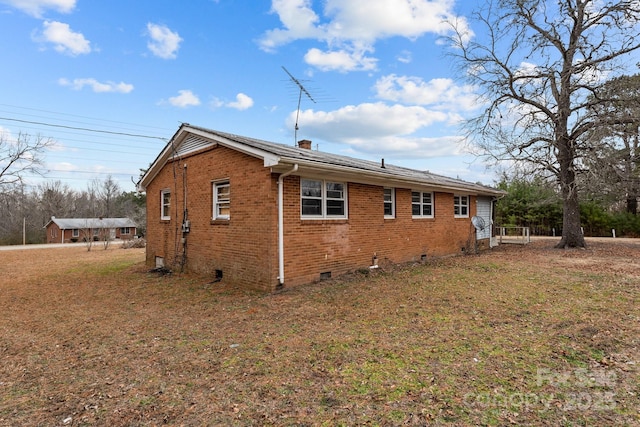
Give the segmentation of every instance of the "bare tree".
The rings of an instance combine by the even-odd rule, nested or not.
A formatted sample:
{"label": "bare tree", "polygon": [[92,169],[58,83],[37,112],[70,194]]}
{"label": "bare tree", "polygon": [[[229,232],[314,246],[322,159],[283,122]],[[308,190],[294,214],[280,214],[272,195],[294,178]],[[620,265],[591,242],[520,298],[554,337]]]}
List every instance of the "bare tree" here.
{"label": "bare tree", "polygon": [[556,247],[585,247],[581,230],[577,178],[577,164],[587,146],[585,134],[597,126],[607,126],[606,121],[593,120],[589,113],[591,105],[590,96],[596,92],[606,76],[624,69],[623,59],[640,47],[640,38],[637,25],[640,20],[640,3],[636,0],[621,1],[601,0],[487,0],[484,7],[474,12],[473,18],[482,28],[482,36],[475,38],[462,25],[457,28],[453,39],[456,49],[453,54],[473,84],[480,86],[488,106],[482,114],[470,123],[470,135],[485,154],[499,161],[505,160],[517,163],[531,163],[554,174],[560,187],[563,203],[563,223],[562,238]]}
{"label": "bare tree", "polygon": [[100,185],[98,193],[104,207],[104,211],[103,215],[106,217],[111,217],[114,213],[115,202],[121,191],[118,184],[110,174]]}
{"label": "bare tree", "polygon": [[68,217],[73,216],[75,201],[76,197],[74,192],[67,184],[63,184],[59,179],[54,181],[48,181],[38,184],[36,191],[40,200],[40,208],[44,216],[47,221],[51,216],[63,217]]}
{"label": "bare tree", "polygon": [[82,228],[80,230],[80,235],[81,239],[85,244],[87,251],[91,251],[93,244],[95,235],[94,226],[88,218],[84,223]]}
{"label": "bare tree", "polygon": [[108,249],[113,238],[115,238],[115,231],[112,236],[112,230],[115,230],[115,224],[109,219],[101,219],[102,227],[99,234],[99,237],[102,242],[104,251]]}
{"label": "bare tree", "polygon": [[601,193],[608,194],[612,201],[624,201],[627,212],[637,216],[638,208],[638,198],[640,194],[640,73],[630,76],[621,76],[607,81],[593,97],[594,104],[593,111],[594,120],[604,120],[611,125],[604,127],[598,127],[589,133],[591,140],[595,142],[592,153],[584,160],[589,166],[588,174],[585,178],[589,190],[601,189]]}
{"label": "bare tree", "polygon": [[29,134],[19,133],[17,138],[13,139],[5,132],[0,132],[0,187],[10,184],[16,184],[22,182],[24,174],[34,173],[41,174],[43,165],[41,156],[47,148],[53,144],[53,140],[39,136],[32,138]]}

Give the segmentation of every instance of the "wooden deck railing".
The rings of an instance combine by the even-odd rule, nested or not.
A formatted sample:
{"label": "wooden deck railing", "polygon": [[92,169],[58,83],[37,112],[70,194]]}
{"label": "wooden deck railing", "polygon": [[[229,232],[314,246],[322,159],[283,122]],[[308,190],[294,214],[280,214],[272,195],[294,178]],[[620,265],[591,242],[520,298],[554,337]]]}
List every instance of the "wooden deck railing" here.
{"label": "wooden deck railing", "polygon": [[495,228],[496,236],[498,240],[499,244],[525,244],[530,243],[530,232],[529,227],[516,227],[496,226]]}

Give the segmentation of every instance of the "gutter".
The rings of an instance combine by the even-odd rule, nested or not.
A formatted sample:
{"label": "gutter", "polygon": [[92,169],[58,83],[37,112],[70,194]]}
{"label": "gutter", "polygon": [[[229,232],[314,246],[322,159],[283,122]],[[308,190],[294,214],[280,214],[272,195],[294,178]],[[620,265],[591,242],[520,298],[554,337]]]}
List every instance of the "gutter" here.
{"label": "gutter", "polygon": [[291,170],[288,171],[281,174],[278,179],[278,260],[279,266],[278,279],[280,287],[284,285],[284,208],[283,204],[284,192],[284,178],[289,175],[296,172],[298,169],[298,165],[296,162]]}
{"label": "gutter", "polygon": [[407,188],[430,188],[430,191],[440,191],[468,193],[474,195],[498,196],[505,195],[503,191],[497,190],[490,187],[480,186],[473,183],[456,180],[442,176],[445,182],[429,181],[413,177],[401,176],[389,172],[389,169],[383,169],[380,172],[372,170],[346,167],[341,165],[335,165],[328,163],[319,163],[315,161],[303,159],[298,159],[290,157],[280,157],[281,164],[296,164],[306,171],[317,171],[325,174],[329,172],[350,180],[356,179],[356,182],[371,183],[378,185],[383,185],[407,186]]}

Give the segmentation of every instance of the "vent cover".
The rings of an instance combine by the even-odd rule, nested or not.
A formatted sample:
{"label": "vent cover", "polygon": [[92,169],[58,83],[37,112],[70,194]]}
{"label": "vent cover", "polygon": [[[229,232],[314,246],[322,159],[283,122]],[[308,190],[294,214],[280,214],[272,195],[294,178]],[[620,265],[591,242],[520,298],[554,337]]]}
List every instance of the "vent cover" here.
{"label": "vent cover", "polygon": [[214,142],[205,138],[195,135],[190,135],[185,138],[176,151],[173,157],[178,157],[183,156],[187,154],[215,144]]}

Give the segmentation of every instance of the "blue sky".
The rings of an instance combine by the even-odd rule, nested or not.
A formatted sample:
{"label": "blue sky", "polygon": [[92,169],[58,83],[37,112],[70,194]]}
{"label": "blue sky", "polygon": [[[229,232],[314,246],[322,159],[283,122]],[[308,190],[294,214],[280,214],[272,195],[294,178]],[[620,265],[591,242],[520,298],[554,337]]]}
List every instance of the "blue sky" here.
{"label": "blue sky", "polygon": [[[449,0],[191,0],[187,2],[166,0],[106,1],[72,0],[0,0],[0,83],[0,131],[8,138],[15,138],[20,132],[52,138],[56,143],[46,154],[47,180],[57,180],[81,190],[93,179],[104,180],[110,173],[125,191],[132,191],[140,169],[148,166],[182,122],[280,143],[292,144],[299,91],[282,67],[299,80],[316,102],[302,95],[297,139],[311,139],[318,150],[385,162],[491,184],[496,176],[479,160],[466,153],[458,124],[478,112],[473,89],[454,79],[453,64],[446,57],[442,38],[448,34],[447,19],[465,24],[465,2]],[[34,186],[39,180],[29,177],[28,182]]]}

